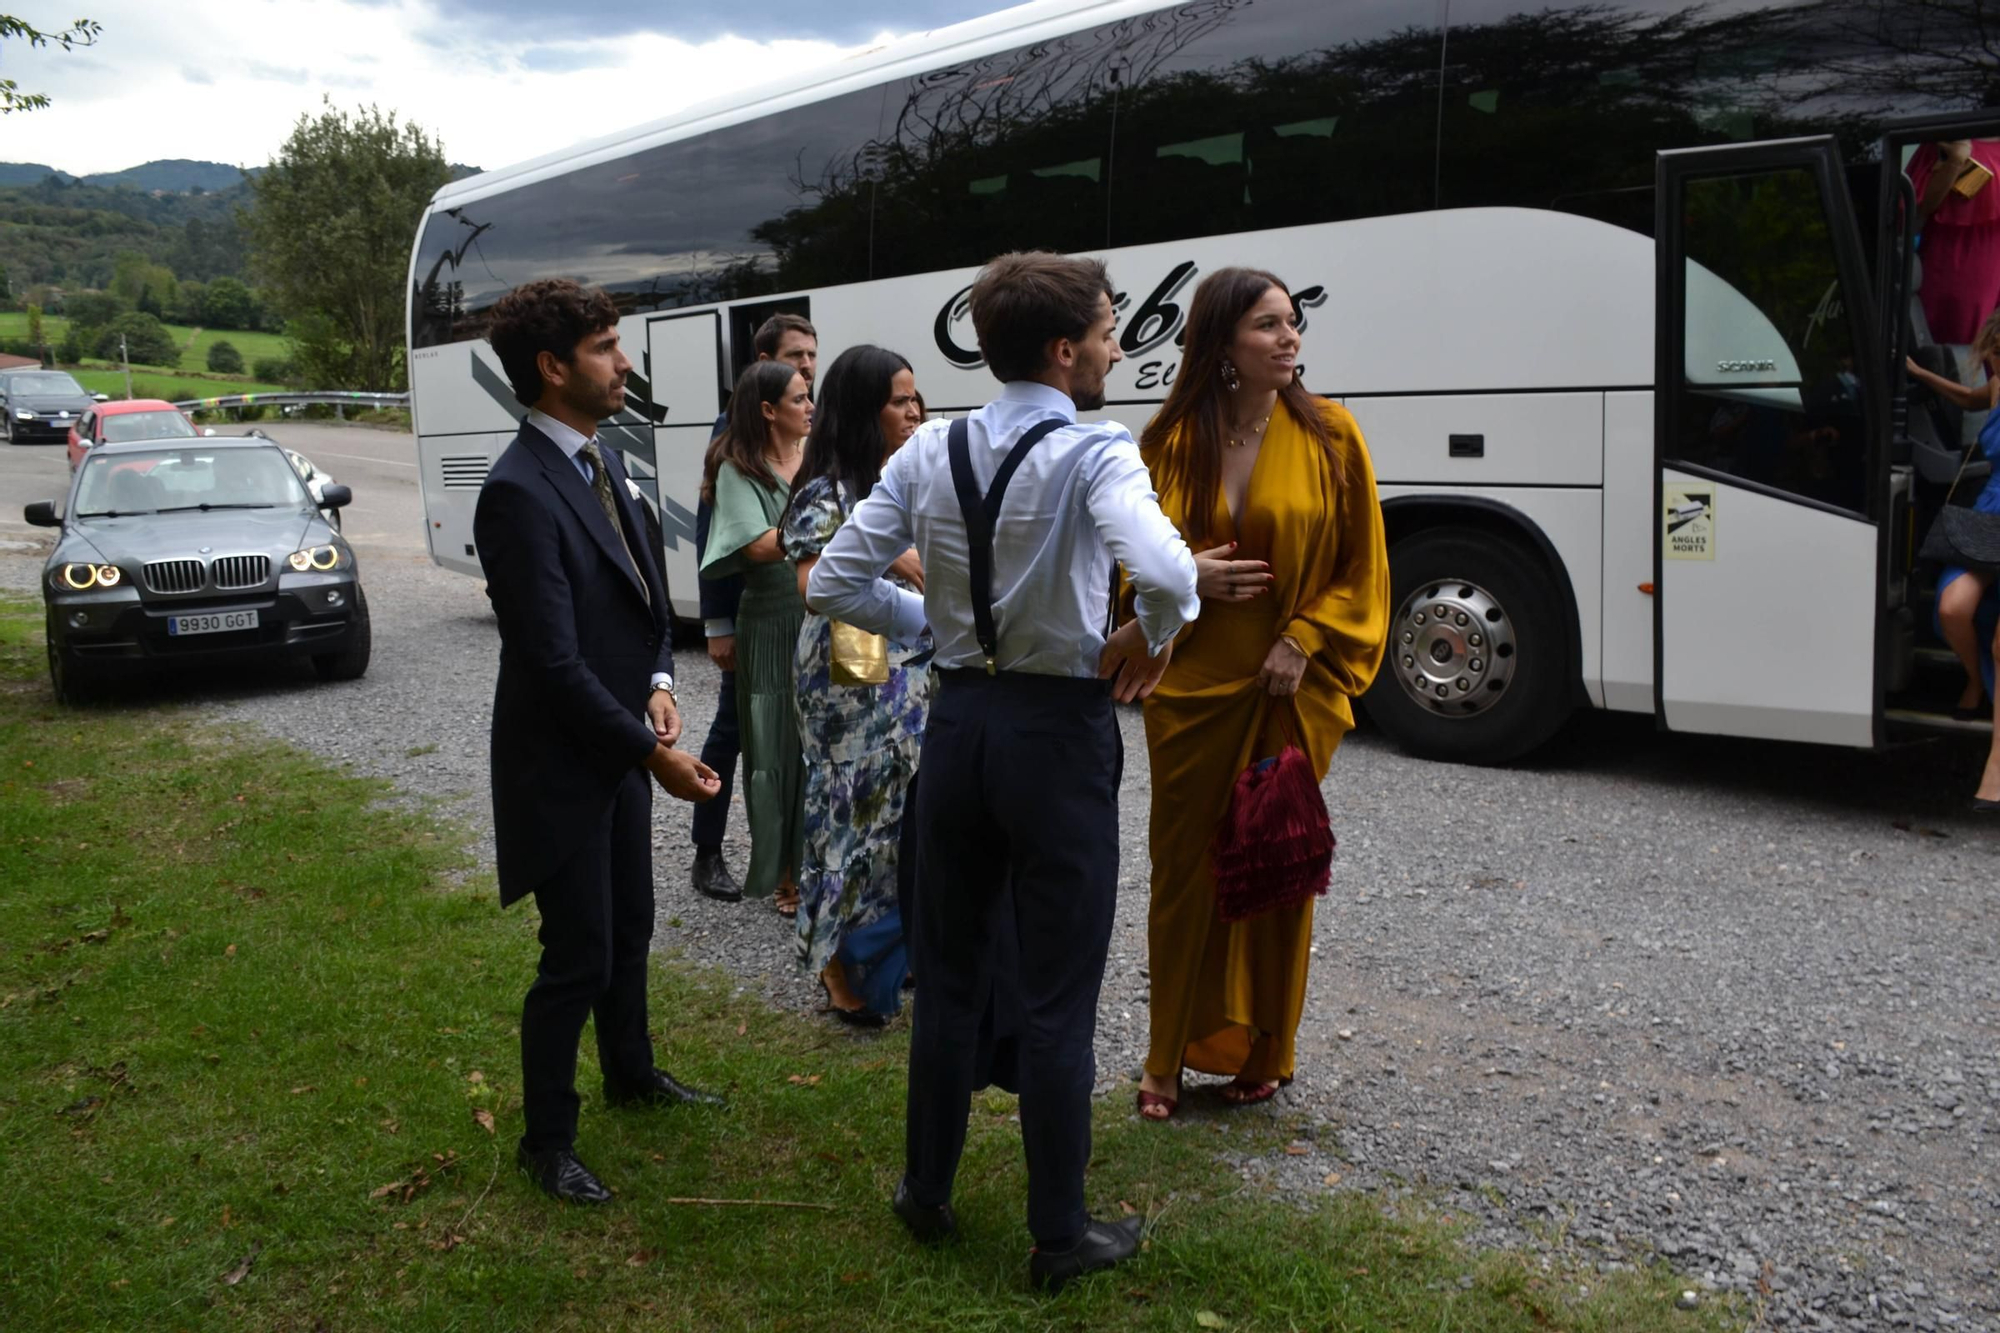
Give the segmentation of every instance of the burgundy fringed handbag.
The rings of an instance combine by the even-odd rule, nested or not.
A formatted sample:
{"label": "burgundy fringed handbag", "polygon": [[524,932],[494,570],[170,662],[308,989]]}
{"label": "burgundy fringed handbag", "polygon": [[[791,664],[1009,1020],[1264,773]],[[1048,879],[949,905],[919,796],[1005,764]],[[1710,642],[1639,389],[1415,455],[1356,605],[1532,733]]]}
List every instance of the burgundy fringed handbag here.
{"label": "burgundy fringed handbag", "polygon": [[1242,921],[1275,909],[1296,906],[1327,891],[1336,841],[1312,762],[1297,743],[1291,726],[1284,727],[1289,737],[1277,756],[1253,762],[1236,780],[1228,808],[1211,846],[1218,912],[1223,922]]}

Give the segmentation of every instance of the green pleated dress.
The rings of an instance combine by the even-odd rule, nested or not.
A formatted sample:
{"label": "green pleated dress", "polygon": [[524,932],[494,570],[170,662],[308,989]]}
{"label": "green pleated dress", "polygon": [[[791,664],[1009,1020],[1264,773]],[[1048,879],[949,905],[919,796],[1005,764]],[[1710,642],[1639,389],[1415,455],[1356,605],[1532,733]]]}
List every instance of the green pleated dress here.
{"label": "green pleated dress", "polygon": [[742,573],[746,583],[735,621],[737,663],[735,685],[741,744],[738,774],[753,849],[742,888],[749,896],[768,897],[787,876],[795,885],[804,847],[804,773],[794,700],[794,655],[806,608],[797,586],[796,566],[788,560],[757,564],[744,557],[743,549],[779,524],[789,501],[790,487],[783,482],[770,491],[725,461],[717,473],[712,521],[701,573],[712,578]]}

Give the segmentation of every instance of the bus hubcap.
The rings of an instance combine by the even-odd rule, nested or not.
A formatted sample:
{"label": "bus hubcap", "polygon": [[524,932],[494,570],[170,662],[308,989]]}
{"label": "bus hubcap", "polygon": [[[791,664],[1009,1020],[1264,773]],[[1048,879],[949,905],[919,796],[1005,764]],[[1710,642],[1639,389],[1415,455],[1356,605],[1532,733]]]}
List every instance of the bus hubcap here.
{"label": "bus hubcap", "polygon": [[1513,676],[1516,649],[1513,627],[1501,604],[1487,591],[1471,582],[1449,581],[1426,585],[1413,591],[1397,611],[1391,634],[1392,665],[1405,692],[1423,707],[1445,716],[1464,717],[1479,714],[1499,702]]}

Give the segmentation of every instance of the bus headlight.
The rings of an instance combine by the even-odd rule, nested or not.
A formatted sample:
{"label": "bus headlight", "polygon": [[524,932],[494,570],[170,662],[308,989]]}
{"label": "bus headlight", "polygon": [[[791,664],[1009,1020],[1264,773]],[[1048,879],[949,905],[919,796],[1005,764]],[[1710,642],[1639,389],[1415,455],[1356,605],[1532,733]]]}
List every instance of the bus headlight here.
{"label": "bus headlight", "polygon": [[345,548],[334,544],[325,544],[295,551],[287,559],[288,567],[295,572],[328,572],[349,566],[351,560]]}

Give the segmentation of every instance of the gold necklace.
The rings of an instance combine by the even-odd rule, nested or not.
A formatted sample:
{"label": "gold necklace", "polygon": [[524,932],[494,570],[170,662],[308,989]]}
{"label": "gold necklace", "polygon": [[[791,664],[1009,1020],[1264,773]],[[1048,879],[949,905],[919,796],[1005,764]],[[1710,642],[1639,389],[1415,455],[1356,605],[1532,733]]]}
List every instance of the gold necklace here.
{"label": "gold necklace", "polygon": [[[1252,442],[1250,438],[1240,438],[1232,435],[1227,438],[1226,448],[1238,448],[1245,447]],[[1270,413],[1257,423],[1254,432],[1246,432],[1246,436],[1253,434],[1259,441],[1270,419]]]}

